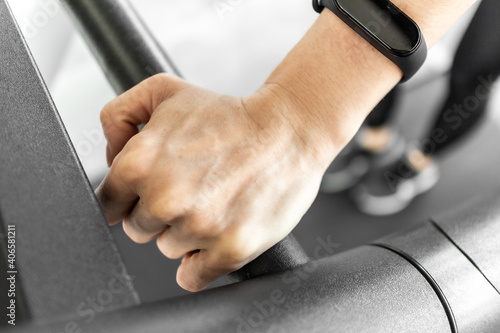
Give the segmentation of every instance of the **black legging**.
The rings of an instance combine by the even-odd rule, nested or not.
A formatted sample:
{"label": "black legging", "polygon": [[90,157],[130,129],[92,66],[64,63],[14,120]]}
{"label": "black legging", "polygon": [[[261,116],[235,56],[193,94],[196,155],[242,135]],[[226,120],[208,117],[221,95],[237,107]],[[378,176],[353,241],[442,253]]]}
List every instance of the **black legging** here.
{"label": "black legging", "polygon": [[397,97],[399,93],[399,86],[397,86],[391,90],[370,113],[366,119],[365,122],[366,125],[372,127],[379,127],[387,124],[394,111],[394,107]]}
{"label": "black legging", "polygon": [[[452,65],[449,94],[443,106],[432,127],[422,141],[422,150],[427,154],[431,155],[440,152],[472,129],[484,115],[493,82],[497,79],[500,74],[500,0],[483,0],[478,9],[459,46]],[[386,124],[391,115],[396,94],[394,89],[372,112],[366,120],[366,125],[376,127]]]}

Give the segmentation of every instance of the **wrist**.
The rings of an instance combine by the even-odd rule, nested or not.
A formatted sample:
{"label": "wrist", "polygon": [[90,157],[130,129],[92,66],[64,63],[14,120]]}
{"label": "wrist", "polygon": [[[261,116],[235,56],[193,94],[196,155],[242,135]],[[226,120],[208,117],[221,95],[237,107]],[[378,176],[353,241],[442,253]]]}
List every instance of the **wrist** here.
{"label": "wrist", "polygon": [[300,98],[296,98],[294,94],[283,86],[273,83],[265,83],[257,92],[241,100],[247,112],[257,126],[259,133],[256,134],[261,138],[263,137],[268,146],[277,145],[291,153],[296,161],[303,161],[309,171],[316,170],[322,174],[338,151],[337,145],[330,140],[325,140],[326,134],[319,124],[319,118],[305,112],[306,108],[301,102]]}
{"label": "wrist", "polygon": [[402,77],[402,72],[398,67],[374,48],[329,10],[324,10],[316,23],[306,35],[271,75],[263,87],[274,87],[292,107],[287,108],[287,116],[295,122],[297,128],[303,123],[317,135],[310,136],[311,145],[328,146],[329,159],[332,160],[352,138],[368,113]]}
{"label": "wrist", "polygon": [[[270,76],[261,90],[275,90],[287,106],[283,111],[294,127],[303,132],[305,127],[311,134],[305,136],[309,146],[329,147],[321,150],[330,153],[329,159],[333,159],[355,134],[368,114],[377,104],[401,79],[403,74],[399,68],[366,41],[329,10],[324,10],[317,21],[304,37]],[[450,26],[457,19],[473,4],[475,0],[424,0],[417,2],[406,0],[397,0],[393,2],[420,26],[429,46],[435,43]]]}

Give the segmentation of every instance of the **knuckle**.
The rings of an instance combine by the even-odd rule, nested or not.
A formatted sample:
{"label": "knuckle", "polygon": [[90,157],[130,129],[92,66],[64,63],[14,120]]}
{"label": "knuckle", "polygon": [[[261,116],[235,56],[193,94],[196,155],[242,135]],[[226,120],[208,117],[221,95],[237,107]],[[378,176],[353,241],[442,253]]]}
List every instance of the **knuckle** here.
{"label": "knuckle", "polygon": [[231,268],[237,269],[241,267],[243,262],[244,264],[250,256],[252,252],[246,247],[242,245],[244,244],[240,244],[231,250],[226,252],[225,256],[228,264],[231,265]]}
{"label": "knuckle", "polygon": [[173,83],[180,81],[177,77],[171,74],[165,73],[159,73],[152,76],[148,79],[149,82],[154,85],[158,84]]}
{"label": "knuckle", "polygon": [[146,160],[141,159],[142,152],[135,150],[133,151],[123,152],[118,155],[116,159],[116,165],[115,169],[117,174],[119,178],[123,179],[127,182],[135,183],[145,178],[150,172],[150,163]]}
{"label": "knuckle", "polygon": [[184,254],[183,252],[177,251],[171,246],[169,246],[169,243],[163,235],[159,237],[158,237],[156,243],[157,241],[157,246],[160,252],[166,257],[170,259],[177,259],[183,256]]}
{"label": "knuckle", "polygon": [[[171,74],[164,73],[160,73],[151,77],[145,81],[145,88],[148,90],[156,90],[161,89],[163,93],[158,96],[160,96],[159,101],[170,97],[174,95],[183,88],[187,86],[187,83],[181,79]],[[158,105],[158,102],[153,104]]]}
{"label": "knuckle", "polygon": [[197,213],[192,213],[186,221],[185,227],[187,232],[191,236],[200,239],[211,237],[215,236],[221,233],[222,227],[221,223],[212,217],[208,217],[203,214]]}
{"label": "knuckle", "polygon": [[246,228],[237,228],[229,232],[225,232],[223,238],[219,240],[219,251],[217,251],[219,260],[227,265],[226,269],[237,270],[254,258],[259,253],[260,243],[260,238],[251,236]]}
{"label": "knuckle", "polygon": [[242,243],[240,243],[235,246],[233,246],[229,249],[224,250],[218,254],[218,259],[213,262],[218,262],[220,266],[222,266],[227,270],[233,271],[238,269],[248,262],[248,259],[252,256],[252,251]]}
{"label": "knuckle", "polygon": [[127,219],[126,218],[123,222],[123,229],[125,233],[130,239],[136,243],[141,244],[143,244],[149,242],[152,238],[152,236],[145,234],[140,231],[139,232],[140,228],[133,220]]}
{"label": "knuckle", "polygon": [[180,217],[185,209],[181,201],[170,193],[159,195],[159,197],[151,203],[149,208],[151,216],[156,219],[161,221],[168,222]]}
{"label": "knuckle", "polygon": [[107,130],[111,125],[113,121],[113,116],[112,109],[113,111],[112,103],[110,102],[104,106],[100,113],[100,119],[101,125],[104,130]]}

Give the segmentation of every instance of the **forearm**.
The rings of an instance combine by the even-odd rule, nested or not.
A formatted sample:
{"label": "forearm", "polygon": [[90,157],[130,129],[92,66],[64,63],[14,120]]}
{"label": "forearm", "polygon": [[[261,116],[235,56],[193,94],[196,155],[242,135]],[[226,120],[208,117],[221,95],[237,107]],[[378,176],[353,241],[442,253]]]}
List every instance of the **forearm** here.
{"label": "forearm", "polygon": [[[272,74],[257,95],[263,96],[270,95],[277,96],[287,104],[284,114],[295,129],[301,129],[309,144],[319,147],[327,160],[332,159],[353,136],[367,115],[376,105],[402,78],[401,70],[326,8],[310,30]],[[419,1],[402,0],[394,2],[420,26],[428,46],[431,47],[474,2],[473,0],[431,0]]]}

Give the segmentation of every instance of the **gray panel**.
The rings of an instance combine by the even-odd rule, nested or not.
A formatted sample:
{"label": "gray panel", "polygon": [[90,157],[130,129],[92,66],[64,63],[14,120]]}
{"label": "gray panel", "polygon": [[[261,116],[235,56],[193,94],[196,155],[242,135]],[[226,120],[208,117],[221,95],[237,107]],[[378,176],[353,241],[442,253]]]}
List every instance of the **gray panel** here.
{"label": "gray panel", "polygon": [[436,224],[457,246],[485,276],[496,289],[500,292],[500,191],[496,191],[478,196],[456,210],[439,216],[433,220]]}
{"label": "gray panel", "polygon": [[52,319],[76,316],[77,308],[85,309],[93,298],[108,296],[110,284],[124,281],[125,286],[121,290],[102,302],[101,311],[120,308],[139,303],[130,281],[126,280],[126,272],[96,200],[64,128],[8,7],[5,0],[0,0],[0,218],[6,224],[16,225],[17,237],[17,258],[18,280],[21,284],[26,303],[33,320],[41,322]]}
{"label": "gray panel", "polygon": [[[341,332],[346,333],[385,332],[445,333],[450,331],[450,325],[438,297],[423,276],[410,264],[399,256],[382,248],[367,246],[302,266],[280,274],[272,274],[230,285],[170,300],[105,314],[83,328],[89,332],[124,332],[204,332]],[[41,328],[31,327],[19,328],[14,332],[39,332]],[[62,326],[52,325],[50,331],[60,331]]]}
{"label": "gray panel", "polygon": [[500,296],[487,280],[453,244],[437,229],[429,223],[410,232],[399,233],[376,242],[380,244],[386,244],[401,250],[417,261],[433,278],[439,286],[447,300],[453,313],[459,333],[498,333],[500,329]]}

